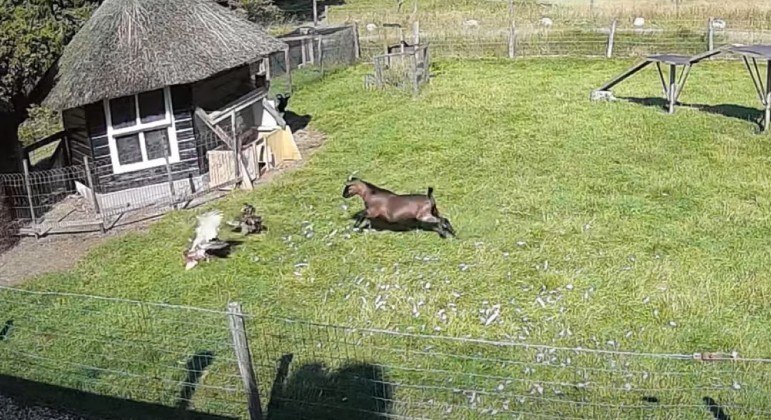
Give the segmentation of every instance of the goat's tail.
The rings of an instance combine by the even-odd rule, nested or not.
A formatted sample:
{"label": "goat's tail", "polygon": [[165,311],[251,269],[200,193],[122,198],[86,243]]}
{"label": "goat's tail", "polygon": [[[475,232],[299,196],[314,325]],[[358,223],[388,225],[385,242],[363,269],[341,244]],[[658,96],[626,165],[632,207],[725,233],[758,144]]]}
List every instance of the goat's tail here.
{"label": "goat's tail", "polygon": [[431,214],[438,217],[438,210],[436,204],[436,202],[433,195],[434,188],[430,186],[428,187],[427,196],[431,205]]}

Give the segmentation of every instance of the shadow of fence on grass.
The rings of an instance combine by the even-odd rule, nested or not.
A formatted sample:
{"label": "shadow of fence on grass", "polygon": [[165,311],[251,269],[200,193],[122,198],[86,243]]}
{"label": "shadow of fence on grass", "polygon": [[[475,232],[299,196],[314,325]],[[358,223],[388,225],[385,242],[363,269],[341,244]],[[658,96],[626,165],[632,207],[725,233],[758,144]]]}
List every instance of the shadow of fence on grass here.
{"label": "shadow of fence on grass", "polygon": [[[675,107],[690,108],[703,112],[740,120],[744,122],[752,122],[758,129],[761,128],[762,112],[760,109],[733,104],[720,104],[716,105],[698,104],[693,104],[678,102]],[[668,109],[668,103],[665,99],[658,97],[645,97],[641,98],[631,97],[619,97],[619,99],[644,106],[658,108],[664,110]]]}
{"label": "shadow of fence on grass", "polygon": [[280,360],[270,397],[267,419],[276,420],[302,418],[325,419],[379,419],[390,413],[393,390],[391,385],[386,382],[384,372],[381,367],[365,363],[347,363],[334,371],[321,362],[313,362],[302,365],[289,377],[289,366],[294,355],[286,354]]}
{"label": "shadow of fence on grass", "polygon": [[209,420],[230,420],[236,418],[223,416],[186,411],[173,407],[106,396],[27,380],[5,375],[0,375],[0,393],[12,398],[22,404],[49,407],[85,417],[108,419],[166,419]]}

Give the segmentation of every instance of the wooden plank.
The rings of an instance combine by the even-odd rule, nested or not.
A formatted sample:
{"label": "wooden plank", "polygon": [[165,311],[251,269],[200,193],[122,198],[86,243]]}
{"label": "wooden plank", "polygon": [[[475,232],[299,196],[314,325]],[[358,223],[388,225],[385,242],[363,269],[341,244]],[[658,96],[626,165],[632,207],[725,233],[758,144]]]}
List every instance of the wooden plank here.
{"label": "wooden plank", "polygon": [[24,153],[30,153],[38,149],[57,141],[64,140],[66,136],[66,131],[61,131],[56,133],[38,141],[28,146],[24,147]]}
{"label": "wooden plank", "polygon": [[236,302],[230,302],[228,305],[228,316],[233,345],[241,378],[246,392],[248,408],[250,416],[250,420],[262,420],[262,409],[258,390],[256,377],[253,369],[251,355],[249,350],[244,318],[240,304]]}
{"label": "wooden plank", "polygon": [[613,19],[610,30],[607,47],[606,52],[606,56],[607,58],[611,58],[614,44],[614,41],[617,24],[617,20]]}
{"label": "wooden plank", "polygon": [[692,64],[696,64],[702,60],[707,59],[725,52],[727,48],[730,48],[730,46],[724,46],[719,48],[708,51],[691,57],[689,62]]}
{"label": "wooden plank", "polygon": [[234,167],[231,160],[227,157],[232,156],[232,151],[222,150],[212,150],[207,153],[207,155],[209,162],[209,171],[210,183],[214,185],[222,184],[228,181],[235,179]]}
{"label": "wooden plank", "polygon": [[647,59],[637,64],[628,70],[619,75],[615,77],[610,81],[596,90],[600,91],[606,91],[638,72],[651,63],[651,61]]}
{"label": "wooden plank", "polygon": [[360,43],[359,32],[358,23],[354,22],[353,26],[354,36],[354,43],[355,57],[358,61],[361,57],[361,52]]}
{"label": "wooden plank", "polygon": [[[195,113],[217,136],[224,143],[228,146],[230,150],[234,150],[235,144],[235,140],[230,138],[224,131],[217,126],[213,124],[211,120],[205,112],[200,107],[196,107]],[[243,184],[247,190],[253,189],[253,185],[248,176],[242,177]],[[242,158],[237,160],[239,160],[238,164],[242,173],[245,173],[245,165]]]}

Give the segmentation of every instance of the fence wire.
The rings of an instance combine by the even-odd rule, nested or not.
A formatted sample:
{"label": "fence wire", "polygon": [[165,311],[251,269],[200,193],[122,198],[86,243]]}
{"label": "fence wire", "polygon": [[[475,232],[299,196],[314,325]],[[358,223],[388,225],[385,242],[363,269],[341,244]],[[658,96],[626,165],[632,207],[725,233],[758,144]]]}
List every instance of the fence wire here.
{"label": "fence wire", "polygon": [[[212,130],[202,127],[195,137],[195,148],[198,160],[194,166],[184,162],[161,165],[134,173],[116,174],[110,158],[68,166],[62,166],[49,169],[32,169],[27,173],[0,174],[0,182],[3,217],[11,221],[14,227],[0,236],[5,237],[18,233],[28,234],[65,233],[103,230],[120,222],[127,223],[161,214],[171,209],[193,207],[216,198],[235,185],[241,178],[235,174],[235,164],[226,171],[218,167],[219,173],[224,173],[227,179],[218,178],[211,183],[209,159],[209,152],[219,150],[225,154],[227,149]],[[239,136],[248,134],[243,130]]]}
{"label": "fence wire", "polygon": [[0,288],[0,350],[0,371],[5,374],[54,385],[119,398],[217,414],[243,416],[245,396],[229,334],[226,313],[203,309],[61,293],[41,293],[8,288]]}
{"label": "fence wire", "polygon": [[[771,359],[742,357],[740,353],[648,353],[618,348],[616,343],[590,348],[529,344],[517,341],[497,341],[477,338],[429,335],[407,328],[402,331],[329,325],[295,319],[244,315],[247,335],[264,412],[271,418],[484,418],[495,416],[526,418],[708,418],[768,418],[771,414]],[[0,287],[0,325],[0,373],[93,393],[227,416],[246,417],[247,397],[227,319],[234,314],[221,310],[56,292],[41,292]]]}
{"label": "fence wire", "polygon": [[74,202],[56,208],[58,204],[62,203],[77,192],[76,183],[86,184],[86,171],[82,165],[70,166],[42,171],[30,172],[28,177],[24,173],[6,174],[0,174],[0,181],[9,211],[15,221],[23,224],[32,222],[36,223],[49,222],[60,223],[69,216],[70,212],[75,210],[80,205]]}
{"label": "fence wire", "polygon": [[358,50],[354,24],[341,26],[302,27],[278,37],[288,44],[289,48],[288,52],[278,52],[271,55],[269,59],[271,71],[271,83],[275,91],[291,92],[290,82],[287,78],[287,73],[292,72],[292,84],[305,83],[322,78],[327,73],[356,64],[358,57]]}
{"label": "fence wire", "polygon": [[[414,38],[413,25],[418,22],[421,43],[428,42],[435,56],[469,58],[510,57],[510,43],[515,57],[561,56],[602,57],[609,54],[613,57],[627,57],[661,53],[675,53],[692,55],[729,44],[771,43],[770,23],[764,14],[757,19],[727,21],[722,19],[699,18],[687,19],[647,19],[631,14],[593,18],[525,17],[516,16],[510,19],[504,10],[498,16],[470,11],[445,14],[405,15],[389,17],[387,13],[354,16],[359,23],[362,54],[367,59],[384,52],[387,45],[397,45],[400,40],[400,31],[385,25],[393,21],[401,22],[401,32],[409,39]],[[612,48],[608,48],[612,37]]]}
{"label": "fence wire", "polygon": [[[268,326],[256,319],[251,322],[262,326],[252,330],[253,352],[261,380],[261,392],[271,394],[269,411],[280,418],[333,418],[337,416],[415,418],[478,418],[498,415],[525,418],[704,418],[718,411],[735,418],[766,418],[771,416],[771,387],[768,383],[769,360],[750,360],[730,355],[646,354],[627,351],[555,347],[467,338],[453,338],[383,330],[349,328],[288,319],[273,320]],[[703,361],[712,357],[722,361]]]}

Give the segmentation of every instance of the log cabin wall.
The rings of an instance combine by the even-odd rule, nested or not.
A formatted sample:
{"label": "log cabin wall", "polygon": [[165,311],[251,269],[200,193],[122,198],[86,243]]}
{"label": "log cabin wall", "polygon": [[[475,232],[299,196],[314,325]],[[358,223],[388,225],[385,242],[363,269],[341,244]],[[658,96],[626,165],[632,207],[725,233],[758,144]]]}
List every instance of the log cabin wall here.
{"label": "log cabin wall", "polygon": [[[94,181],[98,186],[98,192],[107,193],[168,181],[165,165],[118,174],[114,173],[112,164],[107,132],[106,117],[102,103],[87,105],[84,110],[88,127],[88,133],[91,143],[93,165],[96,174]],[[174,180],[183,179],[201,174],[198,163],[198,156],[196,148],[196,138],[193,122],[191,86],[187,85],[171,86],[171,93],[173,116],[180,158],[179,162],[172,163],[171,167]]]}

